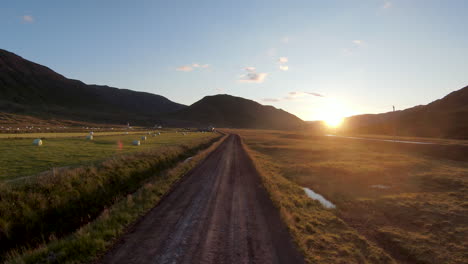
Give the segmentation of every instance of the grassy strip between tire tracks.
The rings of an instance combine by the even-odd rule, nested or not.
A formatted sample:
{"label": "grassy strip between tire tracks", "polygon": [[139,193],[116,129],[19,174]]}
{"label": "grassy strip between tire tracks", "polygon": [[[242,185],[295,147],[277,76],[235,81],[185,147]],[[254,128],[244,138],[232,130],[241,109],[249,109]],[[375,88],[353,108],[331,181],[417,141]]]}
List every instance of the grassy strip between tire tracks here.
{"label": "grassy strip between tire tracks", "polygon": [[195,155],[192,159],[180,162],[171,168],[155,174],[150,178],[145,180],[142,186],[133,193],[123,197],[115,202],[109,207],[104,209],[96,219],[81,227],[73,233],[60,239],[54,239],[53,233],[48,239],[49,241],[34,249],[26,249],[10,251],[6,257],[5,263],[87,263],[97,259],[97,257],[105,252],[125,231],[129,226],[157,204],[160,200],[182,176],[195,166],[198,162],[204,158],[221,143],[223,139],[211,144],[213,140],[209,141],[211,146]]}
{"label": "grassy strip between tire tracks", "polygon": [[263,183],[269,193],[272,200],[280,211],[281,216],[297,244],[300,251],[304,254],[307,263],[397,263],[381,249],[361,236],[344,222],[336,216],[328,209],[323,208],[319,202],[312,200],[305,195],[304,191],[301,187],[282,176],[280,167],[269,157],[253,150],[243,143],[244,146],[261,176]]}

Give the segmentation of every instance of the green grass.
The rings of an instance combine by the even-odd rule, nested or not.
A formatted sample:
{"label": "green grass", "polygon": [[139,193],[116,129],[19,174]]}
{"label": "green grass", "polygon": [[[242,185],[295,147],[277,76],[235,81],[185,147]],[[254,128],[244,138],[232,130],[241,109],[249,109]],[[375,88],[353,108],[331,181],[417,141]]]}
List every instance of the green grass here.
{"label": "green grass", "polygon": [[[152,137],[141,132],[133,132],[136,134],[123,135],[122,132],[104,132],[102,133],[95,133],[94,140],[90,141],[85,139],[87,133],[46,133],[32,136],[32,138],[43,138],[43,145],[39,147],[32,145],[32,139],[22,137],[31,137],[32,134],[22,134],[14,135],[19,138],[0,139],[0,180],[10,180],[24,176],[30,176],[57,167],[77,166],[86,163],[100,161],[110,156],[157,148],[164,146],[188,143],[194,140],[209,136],[205,133],[187,133],[185,136],[179,133],[171,132],[164,132],[159,136]],[[133,140],[139,140],[144,135],[148,136],[146,141],[141,141],[141,146],[134,146],[131,144]]]}
{"label": "green grass", "polygon": [[65,168],[42,174],[19,184],[0,183],[0,238],[0,252],[23,246],[32,246],[51,237],[61,237],[94,219],[104,208],[113,204],[115,200],[135,191],[148,179],[156,176],[163,171],[193,155],[198,151],[207,147],[220,136],[216,133],[207,133],[202,136],[193,135],[190,141],[185,143],[169,144],[155,148],[110,157],[103,161],[74,168]]}
{"label": "green grass", "polygon": [[157,204],[160,200],[180,178],[219,145],[221,140],[207,149],[198,153],[189,162],[180,162],[175,167],[165,171],[151,178],[140,188],[134,193],[130,194],[119,200],[107,209],[103,210],[99,217],[70,235],[61,239],[53,239],[48,243],[44,244],[37,248],[21,250],[10,253],[6,263],[88,263],[93,262],[108,249],[125,232],[126,228],[134,222]]}
{"label": "green grass", "polygon": [[[468,258],[468,242],[468,205],[468,149],[455,146],[438,146],[416,145],[334,138],[286,132],[240,130],[239,132],[248,146],[266,160],[256,163],[265,163],[262,170],[270,173],[269,178],[276,177],[275,182],[282,178],[297,186],[309,187],[337,205],[337,209],[324,214],[316,208],[311,209],[301,204],[301,198],[292,198],[285,194],[287,188],[279,188],[271,192],[282,196],[278,201],[291,202],[283,209],[294,218],[288,221],[291,228],[297,230],[296,237],[304,251],[320,256],[316,246],[307,247],[307,236],[314,240],[335,235],[342,237],[340,229],[327,232],[322,228],[332,214],[372,243],[381,248],[396,261],[404,263],[465,263]],[[337,239],[322,247],[328,250],[340,250],[347,242]],[[314,221],[321,224],[300,230],[300,222],[309,222]],[[356,251],[362,243],[356,240],[350,246]],[[341,259],[335,258],[321,263],[340,263]],[[361,263],[350,257],[346,263]],[[314,217],[308,218],[306,214],[314,211]],[[385,190],[374,187],[374,185],[386,186]]]}

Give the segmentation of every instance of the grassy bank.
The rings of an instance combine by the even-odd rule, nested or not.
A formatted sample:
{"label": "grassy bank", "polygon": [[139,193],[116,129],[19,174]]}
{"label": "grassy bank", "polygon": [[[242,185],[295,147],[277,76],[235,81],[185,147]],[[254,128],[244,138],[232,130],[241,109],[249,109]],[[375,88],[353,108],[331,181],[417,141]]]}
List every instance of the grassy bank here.
{"label": "grassy bank", "polygon": [[[121,132],[111,132],[95,133],[94,140],[90,141],[85,139],[87,133],[47,133],[35,135],[39,138],[43,138],[43,146],[40,147],[32,145],[32,138],[22,138],[30,135],[24,134],[19,138],[9,139],[0,139],[0,169],[0,180],[13,180],[21,177],[33,175],[50,169],[56,167],[80,166],[84,163],[89,163],[104,160],[111,156],[116,156],[146,150],[159,148],[171,145],[174,146],[187,143],[210,135],[206,133],[189,133],[185,135],[173,132],[163,132],[161,135],[152,137],[143,132],[126,135]],[[137,140],[146,135],[148,140],[141,142],[141,146],[133,146],[132,141]]]}
{"label": "grassy bank", "polygon": [[151,178],[140,188],[136,192],[129,194],[101,212],[100,216],[95,220],[82,227],[72,234],[62,239],[52,241],[37,248],[16,252],[10,255],[5,263],[88,263],[96,260],[110,248],[126,230],[134,222],[157,204],[166,193],[170,191],[179,179],[203,159],[223,141],[220,140],[209,148],[199,152],[191,160],[184,162],[180,162],[174,167],[163,172],[156,176]]}
{"label": "grassy bank", "polygon": [[274,160],[267,156],[252,150],[247,147],[248,152],[261,176],[265,186],[269,193],[272,200],[278,207],[284,222],[286,223],[299,247],[303,253],[308,263],[322,263],[326,264],[335,263],[395,263],[393,259],[380,249],[361,236],[340,219],[331,211],[326,209],[317,202],[312,200],[306,196],[303,189],[296,184],[283,177],[281,169]]}
{"label": "grassy bank", "polygon": [[133,192],[141,186],[143,182],[164,170],[193,155],[198,151],[207,147],[218,137],[215,133],[208,136],[201,137],[190,142],[176,146],[169,146],[125,155],[115,156],[98,164],[69,169],[64,169],[39,176],[35,179],[18,185],[4,184],[0,185],[0,244],[0,249],[4,252],[9,249],[16,248],[20,246],[33,245],[64,235],[87,223],[96,217],[104,208],[109,206],[121,197]]}
{"label": "grassy bank", "polygon": [[[253,151],[253,155],[265,178],[273,197],[280,203],[285,216],[304,250],[318,256],[323,255],[316,248],[327,250],[336,246],[331,252],[339,252],[345,237],[341,230],[326,226],[328,219],[338,219],[367,240],[378,246],[399,263],[465,263],[467,258],[468,210],[466,203],[468,196],[468,153],[467,148],[452,146],[434,146],[403,144],[324,137],[285,132],[241,130],[236,132],[240,133],[246,143]],[[307,187],[322,195],[338,207],[323,214],[323,209],[307,206],[303,200],[302,190],[296,186]],[[350,250],[362,251],[359,248],[366,243],[355,240],[348,244]],[[322,263],[340,263],[341,259],[337,258]],[[356,258],[351,258],[347,263],[356,262]],[[308,219],[306,213],[315,212]],[[320,244],[321,239],[330,243]],[[381,263],[374,261],[368,260],[369,263]],[[294,198],[296,193],[302,197]],[[304,241],[311,240],[310,245]],[[288,182],[292,184],[297,187],[291,187]],[[307,223],[315,223],[308,227]],[[278,182],[284,182],[282,187]]]}

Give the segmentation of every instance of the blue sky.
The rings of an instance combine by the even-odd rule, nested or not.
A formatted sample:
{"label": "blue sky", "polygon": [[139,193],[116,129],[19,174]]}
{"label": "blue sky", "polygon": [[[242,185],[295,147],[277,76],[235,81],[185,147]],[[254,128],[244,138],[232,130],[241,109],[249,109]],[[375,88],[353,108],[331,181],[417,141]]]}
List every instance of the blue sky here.
{"label": "blue sky", "polygon": [[401,109],[420,104],[426,104],[468,84],[468,2],[460,0],[418,1],[409,0],[245,1],[89,1],[27,1],[17,0],[3,3],[0,8],[0,47],[28,59],[47,66],[69,78],[78,79],[90,84],[100,84],[159,94],[179,103],[190,104],[207,95],[224,93],[247,98],[284,109],[306,120],[326,119],[330,112],[341,115],[390,111],[392,104]]}

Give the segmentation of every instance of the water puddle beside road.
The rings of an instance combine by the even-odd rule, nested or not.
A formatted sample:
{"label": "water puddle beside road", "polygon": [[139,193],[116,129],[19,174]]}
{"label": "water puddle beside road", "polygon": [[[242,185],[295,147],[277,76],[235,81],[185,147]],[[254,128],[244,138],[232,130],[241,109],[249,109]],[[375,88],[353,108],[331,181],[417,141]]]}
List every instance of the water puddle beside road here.
{"label": "water puddle beside road", "polygon": [[436,143],[430,142],[426,142],[408,141],[401,140],[383,139],[369,138],[357,137],[345,136],[341,136],[329,134],[328,134],[324,136],[342,138],[353,139],[364,140],[375,141],[390,142],[401,143],[414,144],[433,145],[441,145]]}
{"label": "water puddle beside road", "polygon": [[321,195],[308,188],[305,187],[303,188],[307,196],[312,199],[315,200],[319,201],[324,207],[329,208],[336,208],[336,206],[331,202],[326,199]]}

